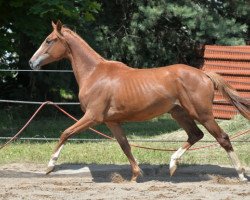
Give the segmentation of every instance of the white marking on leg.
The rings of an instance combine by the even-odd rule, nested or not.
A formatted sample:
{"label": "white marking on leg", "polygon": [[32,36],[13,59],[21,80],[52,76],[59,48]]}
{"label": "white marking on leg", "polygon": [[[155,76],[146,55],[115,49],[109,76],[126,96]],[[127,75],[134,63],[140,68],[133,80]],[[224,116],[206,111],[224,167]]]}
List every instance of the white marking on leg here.
{"label": "white marking on leg", "polygon": [[52,156],[49,162],[48,167],[54,167],[57,160],[64,145],[61,145],[61,146]]}
{"label": "white marking on leg", "polygon": [[171,157],[170,166],[169,164],[170,171],[171,176],[175,171],[177,167],[177,163],[181,156],[185,153],[187,149],[181,147],[181,148],[178,149]]}
{"label": "white marking on leg", "polygon": [[237,155],[236,155],[234,151],[231,151],[227,152],[231,161],[237,172],[241,181],[247,181],[247,179],[244,175],[244,170]]}
{"label": "white marking on leg", "polygon": [[136,164],[139,165],[139,161],[134,157]]}
{"label": "white marking on leg", "polygon": [[173,164],[177,162],[175,161],[181,158],[180,157],[184,154],[187,149],[183,149],[182,147],[180,148],[171,156],[170,167],[171,169],[171,166],[175,165]]}

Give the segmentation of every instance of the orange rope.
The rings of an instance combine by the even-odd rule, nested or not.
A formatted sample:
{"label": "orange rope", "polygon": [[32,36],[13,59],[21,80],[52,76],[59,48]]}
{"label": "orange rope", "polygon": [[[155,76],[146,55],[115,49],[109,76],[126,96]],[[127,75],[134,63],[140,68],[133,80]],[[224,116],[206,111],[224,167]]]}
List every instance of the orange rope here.
{"label": "orange rope", "polygon": [[[68,113],[60,107],[54,103],[49,101],[47,101],[40,105],[40,106],[34,113],[31,117],[21,129],[9,140],[3,145],[0,148],[1,149],[8,145],[11,142],[17,138],[25,129],[31,122],[34,118],[41,110],[45,105],[52,105],[62,112],[64,114],[70,118],[75,121],[79,121],[77,119]],[[165,151],[177,151],[177,149],[169,149],[155,148],[147,147],[133,144],[129,144],[134,147],[150,150]],[[107,135],[103,133],[92,128],[88,128],[92,131],[106,138],[111,140],[115,140],[114,138]],[[218,143],[213,143],[213,144],[202,146],[194,148],[190,148],[189,150],[197,150],[206,148],[218,145]],[[240,132],[230,138],[233,139],[234,139],[242,135],[247,134],[250,132],[250,130],[246,130],[248,131]]]}
{"label": "orange rope", "polygon": [[0,149],[4,148],[6,146],[11,142],[17,138],[25,129],[31,122],[38,113],[45,105],[49,103],[50,102],[44,102],[44,103],[39,106],[39,107],[32,116],[20,130],[9,140],[3,145],[0,147]]}

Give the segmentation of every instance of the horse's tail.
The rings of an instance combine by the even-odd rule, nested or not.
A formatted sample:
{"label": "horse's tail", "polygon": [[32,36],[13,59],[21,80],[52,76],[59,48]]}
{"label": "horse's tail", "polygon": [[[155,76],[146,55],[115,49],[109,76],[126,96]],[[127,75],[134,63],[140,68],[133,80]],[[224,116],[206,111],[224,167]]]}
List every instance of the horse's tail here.
{"label": "horse's tail", "polygon": [[205,72],[206,75],[211,79],[214,84],[215,88],[219,90],[219,92],[221,92],[225,98],[229,100],[239,111],[243,116],[249,120],[250,120],[250,99],[247,99],[240,97],[236,90],[229,85],[221,76],[213,72]]}

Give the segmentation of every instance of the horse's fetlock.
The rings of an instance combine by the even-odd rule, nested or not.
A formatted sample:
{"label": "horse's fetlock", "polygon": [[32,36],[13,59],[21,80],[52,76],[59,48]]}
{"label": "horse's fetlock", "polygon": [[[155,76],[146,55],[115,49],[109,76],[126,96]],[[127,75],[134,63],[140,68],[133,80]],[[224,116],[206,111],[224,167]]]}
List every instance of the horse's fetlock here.
{"label": "horse's fetlock", "polygon": [[197,137],[200,141],[204,136],[204,133],[201,131],[200,131]]}
{"label": "horse's fetlock", "polygon": [[229,137],[225,132],[222,136],[222,137],[224,140],[228,140],[229,142]]}
{"label": "horse's fetlock", "polygon": [[221,146],[227,151],[232,151],[233,149],[233,148],[230,141],[229,137],[225,132],[219,139],[218,137],[218,141]]}

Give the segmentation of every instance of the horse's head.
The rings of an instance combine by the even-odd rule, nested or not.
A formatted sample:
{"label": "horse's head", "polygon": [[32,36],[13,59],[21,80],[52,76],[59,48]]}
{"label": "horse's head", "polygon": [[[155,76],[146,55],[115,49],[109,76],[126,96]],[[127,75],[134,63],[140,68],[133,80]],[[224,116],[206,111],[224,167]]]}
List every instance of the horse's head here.
{"label": "horse's head", "polygon": [[59,20],[55,25],[52,21],[52,24],[53,30],[51,34],[47,36],[47,37],[43,42],[39,48],[32,57],[29,62],[31,68],[35,70],[39,70],[42,66],[52,62],[57,61],[63,58],[65,58],[69,49],[68,45],[64,39],[62,32],[62,24]]}

